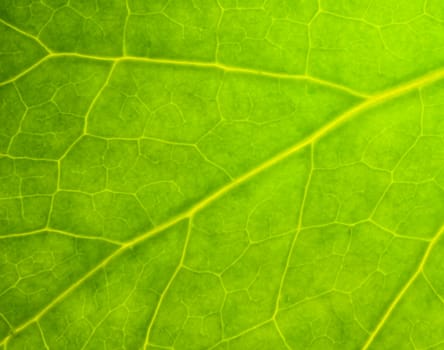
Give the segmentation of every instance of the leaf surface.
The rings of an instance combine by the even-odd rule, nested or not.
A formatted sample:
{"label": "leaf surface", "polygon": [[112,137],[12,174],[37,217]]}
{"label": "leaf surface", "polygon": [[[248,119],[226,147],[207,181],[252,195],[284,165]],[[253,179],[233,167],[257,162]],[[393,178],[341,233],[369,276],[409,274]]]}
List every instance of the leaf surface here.
{"label": "leaf surface", "polygon": [[444,209],[444,4],[438,0],[369,1],[321,0],[290,1],[178,0],[17,1],[5,0],[0,3],[0,305],[0,349],[28,349],[441,349],[444,341],[443,213]]}

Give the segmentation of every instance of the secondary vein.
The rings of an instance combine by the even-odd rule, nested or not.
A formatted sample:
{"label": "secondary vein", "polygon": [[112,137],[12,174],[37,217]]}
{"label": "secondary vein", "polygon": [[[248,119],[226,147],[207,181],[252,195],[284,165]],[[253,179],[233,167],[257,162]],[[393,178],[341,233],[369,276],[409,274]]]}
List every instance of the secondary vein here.
{"label": "secondary vein", "polygon": [[362,350],[367,350],[371,345],[377,336],[380,332],[382,328],[390,317],[397,306],[401,300],[417,278],[422,272],[431,252],[439,240],[442,236],[444,232],[444,224],[438,231],[428,245],[424,254],[417,268],[412,275],[404,285],[398,293],[382,316],[380,320],[370,335],[363,347]]}
{"label": "secondary vein", "polygon": [[108,57],[70,52],[60,52],[56,53],[50,53],[23,71],[12,77],[0,83],[0,87],[15,81],[28,73],[50,58],[65,57],[72,57],[90,60],[114,62],[115,63],[129,61],[175,66],[194,67],[221,70],[227,72],[267,77],[278,79],[308,81],[320,85],[328,87],[345,92],[351,95],[364,99],[369,98],[371,95],[363,93],[333,82],[308,75],[302,74],[281,73],[243,67],[233,66],[221,63],[196,61],[178,60],[162,58],[151,58],[147,57],[123,55],[124,56],[112,56]]}

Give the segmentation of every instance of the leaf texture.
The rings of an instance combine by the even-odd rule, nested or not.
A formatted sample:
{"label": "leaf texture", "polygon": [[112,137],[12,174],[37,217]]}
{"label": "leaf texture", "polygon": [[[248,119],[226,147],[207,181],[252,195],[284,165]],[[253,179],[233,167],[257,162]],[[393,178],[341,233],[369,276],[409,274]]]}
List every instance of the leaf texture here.
{"label": "leaf texture", "polygon": [[439,0],[283,0],[93,0],[2,0],[0,10],[0,349],[146,349],[218,349],[444,349],[444,239],[444,112],[444,3]]}

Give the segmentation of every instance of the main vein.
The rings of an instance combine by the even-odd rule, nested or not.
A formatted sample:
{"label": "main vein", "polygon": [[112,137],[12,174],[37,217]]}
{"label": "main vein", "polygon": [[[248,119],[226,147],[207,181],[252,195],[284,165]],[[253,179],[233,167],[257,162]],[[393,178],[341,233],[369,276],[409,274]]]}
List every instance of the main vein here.
{"label": "main vein", "polygon": [[[139,236],[124,243],[117,249],[55,298],[45,307],[33,317],[19,326],[8,336],[0,343],[1,346],[9,341],[13,335],[19,333],[33,323],[37,321],[72,292],[80,286],[97,272],[106,266],[109,262],[129,249],[185,219],[190,218],[213,202],[220,198],[228,192],[242,184],[258,174],[268,169],[304,148],[305,147],[314,143],[333,130],[359,114],[379,105],[384,102],[441,79],[444,78],[444,68],[404,84],[398,86],[382,93],[376,95],[355,106],[322,127],[304,139],[245,173],[198,202],[188,209],[182,212],[163,223]],[[428,246],[430,251],[437,239],[438,235]],[[379,330],[375,329],[375,336]],[[381,326],[386,321],[382,320]],[[423,260],[427,259],[428,253]],[[411,278],[416,279],[415,275]]]}

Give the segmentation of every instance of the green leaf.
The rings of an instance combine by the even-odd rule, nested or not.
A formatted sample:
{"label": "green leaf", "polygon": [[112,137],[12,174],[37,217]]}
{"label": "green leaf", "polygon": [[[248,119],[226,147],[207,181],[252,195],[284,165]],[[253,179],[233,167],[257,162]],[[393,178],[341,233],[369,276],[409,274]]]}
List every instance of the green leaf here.
{"label": "green leaf", "polygon": [[216,349],[444,349],[444,238],[444,67],[444,3],[439,0],[242,0],[96,0],[1,0],[0,5],[0,350],[29,349]]}

